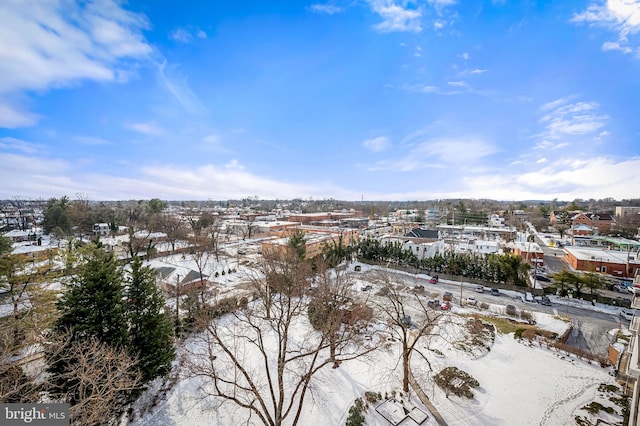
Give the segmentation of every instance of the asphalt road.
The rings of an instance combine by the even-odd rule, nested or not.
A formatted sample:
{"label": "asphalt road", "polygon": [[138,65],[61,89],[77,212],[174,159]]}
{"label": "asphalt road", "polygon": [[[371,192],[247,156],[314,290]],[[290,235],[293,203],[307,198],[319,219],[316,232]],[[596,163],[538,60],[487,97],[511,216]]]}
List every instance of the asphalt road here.
{"label": "asphalt road", "polygon": [[475,297],[478,303],[483,302],[501,305],[513,305],[519,310],[557,315],[569,318],[575,330],[568,342],[573,346],[601,355],[606,355],[610,341],[609,331],[620,327],[620,323],[628,328],[629,322],[612,313],[607,313],[565,304],[555,303],[551,306],[545,306],[537,303],[525,302],[519,297],[512,297],[502,292],[500,296],[494,296],[486,291],[482,293],[475,291],[477,284],[465,282],[454,282],[447,280],[442,280],[436,284],[429,284],[427,280],[402,274],[402,279],[410,289],[418,284],[423,285],[425,289],[424,293],[425,298],[431,298],[431,294],[436,294],[435,298],[442,299],[442,294],[446,291],[453,293],[453,304],[459,306],[461,297],[463,301],[470,296]]}

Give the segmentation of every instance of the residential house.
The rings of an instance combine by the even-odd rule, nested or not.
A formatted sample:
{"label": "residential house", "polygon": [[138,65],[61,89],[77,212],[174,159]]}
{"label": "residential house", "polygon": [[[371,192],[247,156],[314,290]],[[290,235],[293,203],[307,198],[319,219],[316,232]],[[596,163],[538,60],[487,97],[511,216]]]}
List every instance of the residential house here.
{"label": "residential house", "polygon": [[606,233],[610,231],[614,225],[615,221],[612,215],[607,213],[578,213],[571,217],[571,223],[573,228],[577,225],[582,224],[598,230],[598,233]]}

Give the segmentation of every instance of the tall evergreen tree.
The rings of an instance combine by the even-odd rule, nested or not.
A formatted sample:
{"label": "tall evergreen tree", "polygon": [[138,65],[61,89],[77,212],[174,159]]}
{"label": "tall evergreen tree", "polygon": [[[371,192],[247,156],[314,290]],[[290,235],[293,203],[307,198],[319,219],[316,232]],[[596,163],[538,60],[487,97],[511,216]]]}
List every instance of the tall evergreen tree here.
{"label": "tall evergreen tree", "polygon": [[289,252],[296,256],[300,260],[305,259],[306,255],[306,242],[305,235],[304,231],[299,229],[295,229],[293,233],[290,235],[287,248]]}
{"label": "tall evergreen tree", "polygon": [[[78,353],[78,344],[91,340],[99,342],[120,351],[125,351],[128,342],[127,323],[123,300],[123,272],[114,255],[103,251],[99,244],[94,243],[87,247],[83,254],[84,262],[79,266],[77,274],[70,283],[67,290],[59,300],[57,306],[60,315],[54,327],[63,344],[59,345],[52,344],[47,353],[53,395],[66,400],[74,407],[88,397],[80,391],[82,382],[86,379],[74,373],[77,369],[84,354]],[[104,385],[106,380],[111,380],[106,376],[94,377],[96,387]],[[126,391],[118,396],[123,402],[129,399]]]}
{"label": "tall evergreen tree", "polygon": [[131,354],[138,357],[139,361],[138,365],[144,383],[168,372],[175,355],[172,338],[172,332],[173,328],[171,320],[163,310],[165,301],[156,284],[155,279],[156,273],[149,266],[144,266],[140,258],[136,257],[131,265],[132,270],[128,282],[128,287],[126,292],[128,304],[127,314],[130,326],[129,335],[130,340],[129,347]]}
{"label": "tall evergreen tree", "polygon": [[79,270],[77,275],[72,281],[68,289],[58,302],[58,308],[61,314],[56,324],[56,330],[70,330],[74,337],[92,336],[104,343],[117,347],[123,346],[128,342],[127,323],[123,301],[124,291],[124,279],[122,270],[113,254],[105,252],[95,243],[88,247],[86,254],[86,260]]}

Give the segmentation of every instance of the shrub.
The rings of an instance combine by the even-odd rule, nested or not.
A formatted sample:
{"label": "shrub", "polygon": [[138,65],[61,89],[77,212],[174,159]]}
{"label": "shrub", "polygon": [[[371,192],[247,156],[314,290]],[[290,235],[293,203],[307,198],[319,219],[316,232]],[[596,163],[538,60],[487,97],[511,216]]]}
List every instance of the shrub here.
{"label": "shrub", "polygon": [[613,415],[614,410],[613,407],[604,406],[598,402],[596,401],[592,401],[591,403],[583,407],[582,408],[582,409],[587,411],[591,414],[595,415],[596,414],[601,410]]}
{"label": "shrub", "polygon": [[346,420],[346,426],[365,426],[365,418],[363,413],[364,409],[364,405],[361,399],[359,397],[350,408],[349,411],[349,415]]}
{"label": "shrub", "polygon": [[531,312],[526,311],[522,310],[520,314],[521,319],[528,321],[533,321],[533,316]]}
{"label": "shrub", "polygon": [[536,330],[532,329],[528,329],[521,333],[522,338],[525,338],[531,341],[535,339],[537,335]]}
{"label": "shrub", "polygon": [[598,391],[601,392],[610,392],[614,393],[618,391],[619,389],[616,385],[601,383],[598,388]]}
{"label": "shrub", "polygon": [[434,378],[436,383],[444,390],[447,397],[452,393],[457,396],[463,396],[469,399],[473,399],[473,395],[472,388],[476,388],[479,387],[479,382],[466,372],[457,368],[452,366],[453,367],[448,367],[439,372]]}
{"label": "shrub", "polygon": [[365,398],[367,401],[367,402],[372,404],[378,401],[380,398],[379,394],[373,392],[367,391],[365,393]]}

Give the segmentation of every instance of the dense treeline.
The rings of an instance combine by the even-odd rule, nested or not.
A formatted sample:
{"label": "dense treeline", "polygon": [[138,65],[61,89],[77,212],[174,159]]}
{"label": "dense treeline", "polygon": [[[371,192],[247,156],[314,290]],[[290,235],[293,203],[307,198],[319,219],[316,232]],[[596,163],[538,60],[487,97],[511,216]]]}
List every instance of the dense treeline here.
{"label": "dense treeline", "polygon": [[343,260],[349,259],[353,256],[378,263],[390,263],[395,265],[406,266],[427,271],[431,273],[444,273],[454,275],[460,275],[471,278],[493,282],[510,284],[520,286],[528,286],[527,273],[530,267],[520,256],[509,254],[502,255],[494,254],[455,253],[452,249],[428,258],[419,258],[412,250],[403,248],[401,242],[395,242],[384,244],[376,239],[366,238],[360,240],[357,244],[350,246],[345,246],[340,242],[327,246],[324,252],[325,259],[334,266]]}

